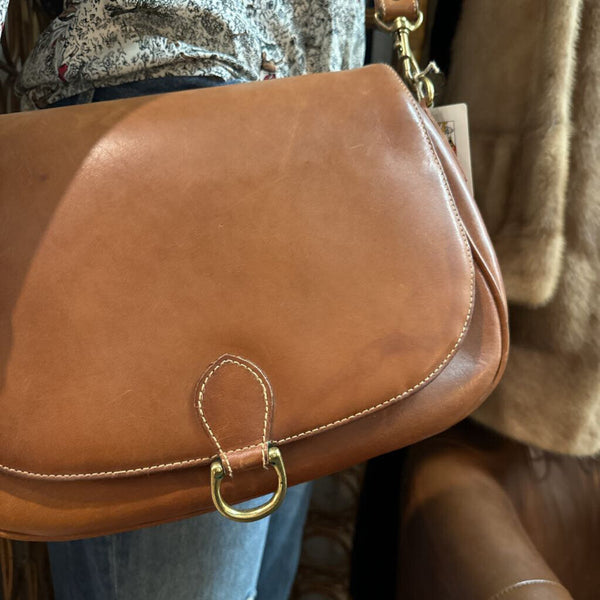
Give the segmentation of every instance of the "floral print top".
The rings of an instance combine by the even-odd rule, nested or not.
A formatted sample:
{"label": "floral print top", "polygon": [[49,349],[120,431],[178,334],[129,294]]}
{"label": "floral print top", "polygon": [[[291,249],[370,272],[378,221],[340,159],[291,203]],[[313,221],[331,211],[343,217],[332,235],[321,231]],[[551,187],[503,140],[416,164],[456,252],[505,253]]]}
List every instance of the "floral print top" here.
{"label": "floral print top", "polygon": [[[25,63],[17,85],[18,92],[24,96],[25,108],[41,107],[66,97],[94,89],[144,79],[176,75],[201,75],[227,80],[232,79],[253,80],[359,67],[364,59],[364,0],[65,0],[63,13],[42,33],[36,46]],[[0,0],[0,25],[3,21],[9,0]]]}

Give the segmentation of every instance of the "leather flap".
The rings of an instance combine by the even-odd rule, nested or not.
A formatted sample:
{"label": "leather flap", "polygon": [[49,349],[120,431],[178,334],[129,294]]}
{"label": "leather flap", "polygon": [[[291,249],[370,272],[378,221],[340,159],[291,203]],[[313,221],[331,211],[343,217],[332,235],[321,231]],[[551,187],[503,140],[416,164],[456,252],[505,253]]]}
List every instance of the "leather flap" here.
{"label": "leather flap", "polygon": [[[316,75],[4,116],[1,120],[0,351],[0,469],[19,475],[65,479],[116,477],[203,464],[219,453],[197,411],[198,383],[219,357],[230,355],[255,364],[271,387],[268,441],[286,444],[366,416],[408,396],[433,379],[450,362],[468,328],[474,297],[473,266],[468,243],[447,183],[423,126],[421,110],[392,71],[380,65],[349,72]],[[232,380],[212,379],[211,418],[229,451],[263,443],[266,404],[257,378],[230,368]],[[252,424],[245,443],[241,419]],[[246,452],[238,464],[255,459]],[[237,392],[247,379],[249,391]],[[257,412],[244,411],[251,401]]]}

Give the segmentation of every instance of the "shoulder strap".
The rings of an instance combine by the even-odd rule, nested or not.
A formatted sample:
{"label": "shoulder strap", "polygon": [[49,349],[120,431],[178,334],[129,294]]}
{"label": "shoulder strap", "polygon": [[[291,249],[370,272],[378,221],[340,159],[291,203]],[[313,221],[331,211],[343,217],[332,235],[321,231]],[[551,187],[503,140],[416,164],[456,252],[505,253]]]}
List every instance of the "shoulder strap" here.
{"label": "shoulder strap", "polygon": [[405,17],[412,21],[417,21],[419,10],[419,0],[375,0],[375,9],[381,19],[386,22],[392,21],[399,17]]}

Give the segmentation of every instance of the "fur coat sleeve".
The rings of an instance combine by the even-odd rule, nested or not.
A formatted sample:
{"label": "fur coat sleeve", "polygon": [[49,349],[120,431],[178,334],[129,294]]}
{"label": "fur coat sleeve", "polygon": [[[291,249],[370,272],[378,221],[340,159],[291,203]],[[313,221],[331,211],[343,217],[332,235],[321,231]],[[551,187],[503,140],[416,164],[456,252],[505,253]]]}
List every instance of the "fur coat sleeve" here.
{"label": "fur coat sleeve", "polygon": [[600,3],[595,0],[466,0],[453,49],[453,60],[446,101],[466,101],[470,108],[476,197],[499,256],[509,297],[512,347],[506,374],[498,389],[474,416],[479,421],[513,438],[551,451],[580,455],[600,453],[600,121],[596,115],[600,99]]}

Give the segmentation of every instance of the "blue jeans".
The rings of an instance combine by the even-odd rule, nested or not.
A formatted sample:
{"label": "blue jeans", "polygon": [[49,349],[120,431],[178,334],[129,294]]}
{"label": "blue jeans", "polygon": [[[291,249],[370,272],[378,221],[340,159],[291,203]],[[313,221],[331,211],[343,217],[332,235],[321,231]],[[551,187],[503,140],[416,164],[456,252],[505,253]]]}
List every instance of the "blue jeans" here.
{"label": "blue jeans", "polygon": [[156,94],[167,92],[219,86],[242,82],[238,80],[231,80],[226,82],[213,77],[191,76],[172,76],[132,82],[109,87],[97,88],[60,100],[47,107],[48,108],[95,102]]}
{"label": "blue jeans", "polygon": [[[238,523],[230,521],[215,513],[135,531],[78,541],[49,543],[48,547],[56,600],[251,600],[285,600],[289,596],[298,563],[302,533],[310,496],[311,484],[302,484],[289,489],[283,505],[271,516],[253,523]],[[131,83],[108,88],[100,88],[59,101],[51,106],[63,106],[179,90],[222,85],[221,81],[200,77],[170,77]],[[247,507],[264,503],[265,497],[241,505]]]}
{"label": "blue jeans", "polygon": [[[120,534],[69,542],[56,542],[48,544],[56,600],[251,600],[285,600],[290,594],[299,557],[301,538],[309,500],[311,484],[302,484],[289,489],[283,505],[270,517],[251,523],[237,523],[226,519],[215,512],[180,521]],[[265,497],[240,506],[247,507],[265,502]]]}

